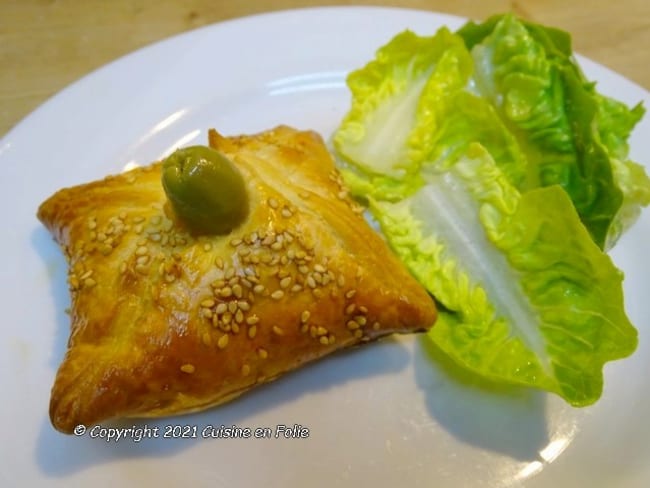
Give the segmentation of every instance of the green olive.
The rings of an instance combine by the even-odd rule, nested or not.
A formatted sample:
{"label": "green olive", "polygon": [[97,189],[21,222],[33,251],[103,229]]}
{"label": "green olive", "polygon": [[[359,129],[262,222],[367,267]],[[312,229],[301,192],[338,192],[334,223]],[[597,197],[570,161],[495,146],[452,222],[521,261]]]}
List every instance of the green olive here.
{"label": "green olive", "polygon": [[177,150],[162,162],[162,184],[175,214],[195,232],[203,234],[226,234],[243,222],[248,212],[248,200],[244,180],[240,172],[228,158],[220,152],[205,146],[193,146]]}

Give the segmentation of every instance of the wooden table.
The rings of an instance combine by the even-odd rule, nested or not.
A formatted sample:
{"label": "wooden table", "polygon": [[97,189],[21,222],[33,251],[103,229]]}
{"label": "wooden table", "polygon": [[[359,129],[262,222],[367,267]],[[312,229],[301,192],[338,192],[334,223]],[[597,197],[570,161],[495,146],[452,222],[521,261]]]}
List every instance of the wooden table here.
{"label": "wooden table", "polygon": [[564,0],[472,0],[320,1],[308,0],[0,0],[0,137],[45,100],[75,80],[106,63],[147,44],[190,29],[227,19],[274,10],[323,5],[388,5],[444,12],[480,19],[495,13],[511,10],[525,18],[559,27],[572,33],[576,51],[615,70],[646,88],[650,88],[650,0],[577,0],[572,2]]}

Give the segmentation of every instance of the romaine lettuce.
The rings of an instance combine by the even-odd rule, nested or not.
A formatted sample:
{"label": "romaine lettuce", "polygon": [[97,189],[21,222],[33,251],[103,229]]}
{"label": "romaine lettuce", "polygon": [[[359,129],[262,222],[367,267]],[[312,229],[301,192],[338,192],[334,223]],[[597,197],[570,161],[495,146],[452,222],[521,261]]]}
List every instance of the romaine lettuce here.
{"label": "romaine lettuce", "polygon": [[416,277],[437,299],[442,306],[438,322],[429,334],[438,346],[458,363],[488,379],[536,387],[557,393],[575,406],[590,404],[600,397],[602,390],[602,367],[605,362],[629,355],[636,348],[637,334],[624,313],[620,272],[591,239],[565,192],[557,185],[532,190],[522,195],[511,185],[483,147],[475,143],[450,169],[440,174],[428,173],[426,184],[410,197],[397,203],[372,201],[371,207],[392,247]]}
{"label": "romaine lettuce", "polygon": [[599,95],[572,58],[570,39],[563,31],[523,22],[509,15],[495,17],[482,24],[468,24],[455,35],[443,28],[433,37],[419,37],[407,30],[378,51],[376,59],[348,77],[353,104],[333,139],[345,179],[353,194],[365,200],[397,254],[442,306],[439,319],[429,337],[456,362],[489,379],[537,387],[557,393],[576,406],[595,402],[602,390],[602,364],[630,354],[636,348],[637,334],[625,315],[621,283],[622,276],[602,250],[635,220],[641,206],[650,204],[650,183],[642,167],[627,160],[627,137],[643,112]]}

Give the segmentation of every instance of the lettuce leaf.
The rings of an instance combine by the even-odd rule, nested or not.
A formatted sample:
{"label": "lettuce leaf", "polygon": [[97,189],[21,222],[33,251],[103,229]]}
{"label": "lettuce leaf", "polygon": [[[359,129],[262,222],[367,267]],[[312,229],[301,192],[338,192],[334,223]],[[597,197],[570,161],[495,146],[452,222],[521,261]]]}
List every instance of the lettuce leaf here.
{"label": "lettuce leaf", "polygon": [[353,195],[367,202],[389,243],[421,283],[434,295],[442,310],[430,337],[438,347],[469,371],[492,380],[536,387],[557,393],[576,406],[595,402],[602,390],[602,364],[628,355],[636,348],[637,333],[625,315],[620,274],[602,249],[615,241],[647,201],[650,188],[643,168],[627,160],[627,140],[641,109],[631,109],[598,94],[571,58],[570,36],[561,31],[518,21],[512,16],[498,16],[482,24],[469,24],[456,35],[443,28],[431,37],[419,37],[407,30],[378,51],[376,59],[348,76],[353,104],[333,138],[343,175]]}
{"label": "lettuce leaf", "polygon": [[560,184],[570,196],[579,214],[598,245],[604,247],[610,225],[624,200],[621,191],[615,183],[609,157],[605,148],[601,145],[596,123],[598,103],[572,59],[565,55],[566,45],[557,49],[553,38],[542,27],[523,23],[510,14],[496,20],[491,32],[473,46],[472,51],[476,67],[475,75],[479,91],[492,102],[525,151],[536,175],[524,189]]}
{"label": "lettuce leaf", "polygon": [[490,380],[537,387],[557,393],[573,405],[580,406],[592,403],[600,397],[603,383],[602,370],[604,362],[628,356],[637,346],[637,332],[626,317],[623,306],[622,275],[592,240],[567,195],[558,185],[540,188],[521,194],[513,187],[482,146],[472,143],[465,155],[444,173],[428,173],[426,184],[410,197],[396,203],[372,201],[371,207],[392,247],[416,277],[437,299],[442,306],[439,319],[429,334],[435,343],[456,362]]}
{"label": "lettuce leaf", "polygon": [[443,27],[434,37],[421,37],[409,31],[399,34],[385,46],[378,50],[376,59],[362,69],[351,73],[346,80],[353,95],[351,108],[334,136],[334,144],[339,154],[344,160],[352,162],[360,169],[368,173],[370,178],[375,174],[381,175],[382,180],[377,182],[379,187],[400,186],[399,180],[404,181],[416,175],[422,162],[426,159],[434,143],[432,129],[443,123],[429,107],[448,106],[447,93],[465,85],[471,73],[471,59],[461,39]]}
{"label": "lettuce leaf", "polygon": [[632,226],[639,216],[643,207],[650,205],[650,180],[643,167],[628,159],[629,147],[627,141],[634,127],[643,117],[645,110],[640,103],[631,109],[624,104],[611,98],[595,93],[594,95],[598,102],[598,128],[601,140],[605,146],[611,159],[614,181],[623,194],[623,201],[610,227],[605,248],[610,250],[619,238],[628,228]]}

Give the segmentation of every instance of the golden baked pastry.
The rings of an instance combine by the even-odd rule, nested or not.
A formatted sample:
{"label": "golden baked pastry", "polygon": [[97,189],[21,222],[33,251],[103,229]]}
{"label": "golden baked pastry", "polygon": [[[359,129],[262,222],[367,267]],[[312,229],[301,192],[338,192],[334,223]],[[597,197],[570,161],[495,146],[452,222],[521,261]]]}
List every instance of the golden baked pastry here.
{"label": "golden baked pastry", "polygon": [[329,153],[318,135],[283,126],[254,136],[224,137],[211,130],[210,145],[228,156],[244,176],[250,208],[243,223],[226,235],[192,235],[170,209],[161,182],[160,163],[57,192],[39,207],[38,216],[62,248],[70,265],[68,281],[71,294],[71,332],[68,348],[52,389],[50,412],[52,423],[59,430],[69,434],[77,424],[91,425],[112,417],[151,417],[196,411],[228,401],[255,386],[336,350],[391,333],[425,331],[435,322],[433,301],[393,255],[379,236],[367,225],[358,207],[349,199]]}

